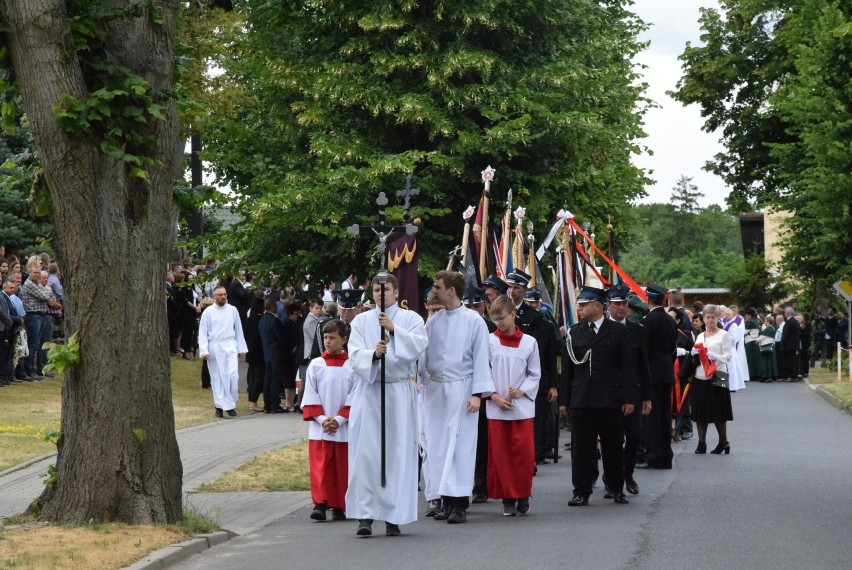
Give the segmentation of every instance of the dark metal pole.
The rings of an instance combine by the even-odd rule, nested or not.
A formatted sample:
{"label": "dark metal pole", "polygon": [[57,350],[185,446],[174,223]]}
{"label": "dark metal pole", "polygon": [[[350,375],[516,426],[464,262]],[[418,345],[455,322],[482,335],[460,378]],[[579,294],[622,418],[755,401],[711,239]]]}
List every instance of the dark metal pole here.
{"label": "dark metal pole", "polygon": [[[386,368],[385,353],[380,358],[380,392],[381,414],[381,486],[386,487],[386,384]],[[385,285],[387,281],[387,272],[380,271],[378,281],[381,287],[380,300],[380,314],[383,314],[385,310]],[[381,338],[386,341],[386,334],[384,328],[380,327]]]}

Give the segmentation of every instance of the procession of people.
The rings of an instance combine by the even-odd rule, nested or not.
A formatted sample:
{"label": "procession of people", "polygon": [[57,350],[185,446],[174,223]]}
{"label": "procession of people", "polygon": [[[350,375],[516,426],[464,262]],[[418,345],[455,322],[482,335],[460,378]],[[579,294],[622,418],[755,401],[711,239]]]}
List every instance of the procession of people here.
{"label": "procession of people", "polygon": [[[588,506],[600,479],[604,499],[625,506],[641,491],[637,470],[673,468],[672,442],[691,438],[693,420],[698,426],[696,454],[707,454],[708,424],[714,424],[719,439],[710,454],[731,455],[728,425],[734,418],[731,394],[772,373],[794,379],[801,376],[803,318],[787,306],[777,328],[760,326],[757,311],[698,303],[685,308],[683,293],[653,282],[640,286],[602,252],[569,213],[561,212],[536,257],[558,238],[553,302],[544,286],[531,243],[511,254],[507,237],[495,263],[477,255],[468,234],[487,236],[471,226],[471,213],[467,211],[462,257],[452,254],[448,268],[433,275],[422,315],[409,307],[420,291],[403,291],[397,277],[385,268],[388,233],[414,227],[396,228],[381,224],[369,230],[378,235],[381,269],[359,289],[356,274],[349,274],[341,284],[322,282],[323,296],[306,297],[307,288],[278,290],[268,281],[254,288],[250,273],[204,289],[214,300],[200,315],[198,347],[213,396],[216,417],[235,417],[239,359],[248,351],[250,409],[255,412],[301,414],[308,427],[313,520],[357,520],[356,536],[371,537],[375,521],[384,521],[386,536],[400,536],[403,527],[423,517],[452,524],[464,524],[473,505],[500,499],[504,516],[517,517],[533,512],[534,480],[540,467],[561,459],[560,431],[570,431],[571,485],[566,507]],[[595,253],[609,265],[609,270],[595,267]],[[493,168],[482,173],[487,190]],[[772,362],[767,361],[766,341],[771,340]]]}

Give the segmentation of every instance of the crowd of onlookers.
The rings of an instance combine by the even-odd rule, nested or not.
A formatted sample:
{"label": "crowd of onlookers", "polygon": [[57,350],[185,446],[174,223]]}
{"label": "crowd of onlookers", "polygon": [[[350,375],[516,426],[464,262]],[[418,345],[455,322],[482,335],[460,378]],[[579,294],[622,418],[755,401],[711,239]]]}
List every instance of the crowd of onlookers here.
{"label": "crowd of onlookers", "polygon": [[0,387],[25,382],[37,381],[53,376],[53,372],[43,370],[48,363],[44,344],[53,340],[54,335],[61,336],[64,292],[58,265],[52,262],[48,253],[30,256],[6,254],[5,247],[0,246],[0,282],[2,286],[2,301],[0,305]]}
{"label": "crowd of onlookers", "polygon": [[[246,360],[248,364],[247,387],[250,408],[255,411],[264,411],[257,403],[262,391],[264,373],[264,360],[258,328],[259,319],[264,312],[264,301],[271,297],[277,299],[277,317],[297,332],[290,341],[291,346],[283,351],[290,357],[281,366],[284,408],[288,411],[299,411],[298,403],[301,390],[297,388],[297,378],[303,378],[307,364],[321,353],[319,327],[329,319],[338,318],[349,324],[362,309],[371,306],[362,294],[368,285],[358,286],[355,276],[350,274],[337,288],[336,283],[325,284],[322,295],[310,299],[306,283],[296,289],[289,287],[278,288],[272,283],[256,284],[252,273],[228,275],[220,280],[210,275],[217,270],[217,261],[210,259],[203,265],[170,263],[166,281],[166,297],[171,355],[190,360],[195,360],[198,344],[198,326],[201,313],[213,304],[213,290],[220,285],[227,291],[227,302],[237,308],[248,349]],[[211,386],[206,360],[202,365],[201,385],[204,389]]]}
{"label": "crowd of onlookers", "polygon": [[[809,370],[819,362],[836,357],[838,342],[844,351],[848,348],[849,316],[830,307],[823,315],[795,311],[792,307],[775,307],[768,312],[761,309],[749,308],[742,311],[734,304],[729,307],[723,307],[722,323],[726,324],[739,317],[745,329],[744,343],[749,379],[757,382],[797,381],[808,377]],[[692,311],[685,312],[692,321],[693,330],[700,332],[703,328],[700,303],[696,303]]]}
{"label": "crowd of onlookers", "polygon": [[814,367],[818,361],[829,360],[836,356],[838,342],[843,350],[849,349],[848,340],[849,323],[848,315],[830,308],[822,315],[796,312],[790,307],[782,309],[776,306],[770,314],[750,308],[745,311],[746,325],[746,349],[751,379],[762,382],[783,381],[793,381],[808,377],[809,369]]}

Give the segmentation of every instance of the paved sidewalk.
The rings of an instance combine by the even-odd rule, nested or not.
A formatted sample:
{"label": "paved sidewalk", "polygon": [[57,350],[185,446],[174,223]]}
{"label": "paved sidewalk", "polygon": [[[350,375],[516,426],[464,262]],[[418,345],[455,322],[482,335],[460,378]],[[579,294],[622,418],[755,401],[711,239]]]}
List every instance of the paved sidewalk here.
{"label": "paved sidewalk", "polygon": [[[232,419],[226,419],[178,430],[177,435],[184,471],[183,489],[185,494],[229,471],[235,469],[260,453],[306,438],[307,429],[300,414],[254,414]],[[277,497],[270,502],[268,493],[263,493],[267,499],[260,504],[239,496],[252,494],[201,494],[187,497],[189,501],[211,515],[223,528],[243,534],[227,525],[233,523],[243,531],[254,528],[246,519],[246,508],[253,503],[251,511],[258,524],[265,520],[274,520],[292,511],[293,507],[300,508],[309,500],[309,493],[279,493],[286,498]],[[0,518],[23,512],[43,489],[42,477],[57,457],[53,454],[20,465],[0,473]]]}

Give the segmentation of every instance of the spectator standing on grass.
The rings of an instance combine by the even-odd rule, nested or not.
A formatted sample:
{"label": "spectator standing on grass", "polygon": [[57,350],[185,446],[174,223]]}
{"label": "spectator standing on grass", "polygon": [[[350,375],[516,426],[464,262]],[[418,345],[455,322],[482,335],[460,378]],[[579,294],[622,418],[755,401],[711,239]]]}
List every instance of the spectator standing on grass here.
{"label": "spectator standing on grass", "polygon": [[25,364],[25,373],[27,377],[40,380],[44,377],[39,373],[40,367],[47,363],[47,352],[41,346],[44,331],[47,325],[47,319],[51,318],[48,314],[48,310],[52,301],[53,294],[49,287],[40,285],[41,267],[41,262],[36,258],[34,263],[30,265],[29,279],[22,285],[22,300],[27,314],[26,321],[29,354]]}
{"label": "spectator standing on grass", "polygon": [[[50,263],[48,270],[49,275],[48,280],[48,284],[52,291],[55,298],[59,304],[64,305],[64,288],[61,282],[61,273],[57,263]],[[54,330],[58,329],[61,325],[63,320],[63,311],[60,309],[52,309],[50,311],[54,321]]]}
{"label": "spectator standing on grass", "polygon": [[[0,302],[0,387],[10,385],[13,381],[12,358],[13,337],[16,325],[20,323],[13,306],[6,293],[6,283],[4,283],[3,292],[3,298]],[[14,282],[10,282],[11,287],[14,287]]]}
{"label": "spectator standing on grass", "polygon": [[246,360],[248,366],[246,378],[249,407],[253,412],[263,412],[265,408],[258,405],[258,399],[264,392],[264,385],[266,362],[264,357],[263,342],[259,329],[260,321],[264,313],[264,299],[261,291],[256,291],[251,303],[250,314],[246,321],[246,326],[244,334],[248,350]]}
{"label": "spectator standing on grass", "polygon": [[229,417],[237,416],[236,403],[238,399],[238,360],[247,350],[237,309],[227,303],[227,291],[222,285],[214,290],[214,304],[201,315],[199,337],[199,351],[202,358],[208,362],[215,409],[215,417],[223,418],[225,411]]}

